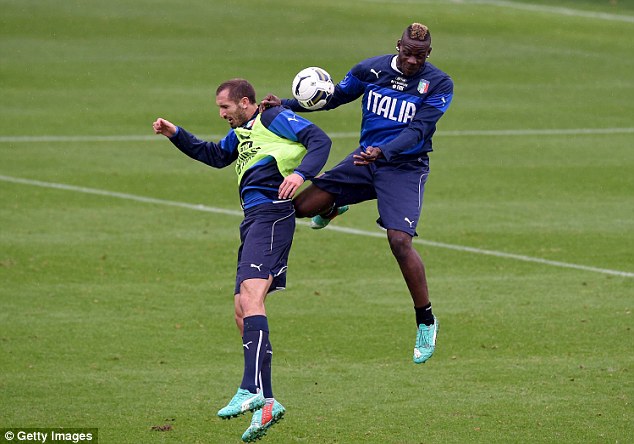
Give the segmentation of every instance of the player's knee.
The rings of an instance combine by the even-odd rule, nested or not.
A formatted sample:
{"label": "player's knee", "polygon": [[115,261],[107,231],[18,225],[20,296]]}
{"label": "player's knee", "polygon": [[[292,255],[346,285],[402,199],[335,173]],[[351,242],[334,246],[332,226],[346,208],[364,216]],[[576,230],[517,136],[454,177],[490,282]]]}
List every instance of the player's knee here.
{"label": "player's knee", "polygon": [[388,231],[388,239],[391,250],[396,259],[399,260],[408,256],[412,249],[412,238],[409,234],[399,231],[393,230]]}
{"label": "player's knee", "polygon": [[239,304],[242,316],[247,317],[264,313],[264,302],[268,288],[272,278],[268,280],[262,279],[251,279],[243,281],[241,287],[241,291],[239,299]]}
{"label": "player's knee", "polygon": [[302,196],[300,195],[295,199],[293,201],[294,208],[295,210],[295,214],[296,218],[302,218],[309,217],[309,211],[310,207],[306,204],[306,200],[300,197]]}

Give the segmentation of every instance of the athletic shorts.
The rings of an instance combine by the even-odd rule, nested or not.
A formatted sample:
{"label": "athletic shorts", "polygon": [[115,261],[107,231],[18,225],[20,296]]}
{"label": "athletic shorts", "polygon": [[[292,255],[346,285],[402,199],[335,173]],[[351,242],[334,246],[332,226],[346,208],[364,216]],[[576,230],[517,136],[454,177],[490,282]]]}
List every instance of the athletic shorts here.
{"label": "athletic shorts", "polygon": [[379,216],[377,222],[381,227],[405,232],[413,236],[417,236],[416,229],[422,210],[424,188],[429,172],[429,158],[425,156],[411,161],[399,163],[389,163],[384,159],[380,159],[366,166],[355,166],[353,156],[363,150],[359,147],[333,168],[318,177],[313,179],[312,183],[321,189],[335,195],[335,202],[336,206],[348,205],[376,199]]}
{"label": "athletic shorts", "polygon": [[240,285],[244,280],[257,278],[266,279],[273,275],[273,281],[268,292],[285,289],[286,285],[286,276],[287,264],[295,228],[295,213],[292,202],[289,200],[284,202],[259,204],[244,211],[245,216],[240,226],[240,234],[241,244],[238,253],[235,294],[240,293]]}

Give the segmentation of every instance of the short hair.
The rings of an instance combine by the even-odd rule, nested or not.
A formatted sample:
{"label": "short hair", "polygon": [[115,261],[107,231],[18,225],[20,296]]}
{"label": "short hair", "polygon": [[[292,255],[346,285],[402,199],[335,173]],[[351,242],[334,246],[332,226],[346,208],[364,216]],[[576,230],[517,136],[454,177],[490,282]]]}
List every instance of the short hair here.
{"label": "short hair", "polygon": [[256,101],[256,93],[254,88],[247,80],[236,78],[224,82],[216,89],[216,96],[225,90],[228,90],[228,96],[233,102],[238,103],[243,97],[247,97],[250,103],[255,105]]}
{"label": "short hair", "polygon": [[408,26],[403,35],[408,37],[411,39],[420,41],[425,42],[431,42],[431,34],[428,27],[420,23],[415,22]]}

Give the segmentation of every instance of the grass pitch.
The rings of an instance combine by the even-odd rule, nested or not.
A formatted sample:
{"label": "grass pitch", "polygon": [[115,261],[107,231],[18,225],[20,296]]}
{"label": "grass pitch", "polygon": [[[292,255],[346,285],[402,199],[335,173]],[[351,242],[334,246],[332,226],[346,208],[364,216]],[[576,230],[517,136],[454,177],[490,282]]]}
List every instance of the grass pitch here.
{"label": "grass pitch", "polygon": [[[629,2],[547,1],[520,2],[366,1],[300,3],[192,1],[31,2],[1,0],[0,135],[0,427],[98,427],[101,443],[238,443],[249,418],[224,422],[214,417],[241,381],[242,352],[232,317],[232,291],[240,214],[233,170],[212,170],[187,158],[150,130],[153,119],[161,115],[200,135],[218,139],[228,131],[212,103],[216,85],[230,77],[252,80],[260,97],[269,92],[288,97],[292,76],[304,66],[321,65],[338,81],[354,63],[373,55],[392,52],[401,30],[414,20],[430,25],[434,41],[431,62],[452,75],[457,87],[453,105],[438,127],[417,247],[426,261],[433,304],[441,325],[436,355],[422,367],[410,363],[415,332],[411,301],[386,241],[375,227],[375,204],[360,204],[321,233],[299,225],[290,262],[288,289],[271,297],[267,305],[272,332],[275,396],[288,408],[287,418],[264,438],[272,443],[630,442],[634,440],[632,325],[634,256],[634,153],[634,63],[631,57],[634,8]],[[359,123],[359,102],[310,117],[334,137],[330,166],[356,146]],[[171,431],[153,431],[151,427],[168,425]]]}

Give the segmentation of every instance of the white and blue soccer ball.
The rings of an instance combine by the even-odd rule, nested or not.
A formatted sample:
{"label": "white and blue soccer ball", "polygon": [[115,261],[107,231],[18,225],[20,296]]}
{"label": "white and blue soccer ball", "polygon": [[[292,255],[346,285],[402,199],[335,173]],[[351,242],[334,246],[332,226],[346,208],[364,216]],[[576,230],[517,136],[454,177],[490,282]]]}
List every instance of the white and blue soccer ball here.
{"label": "white and blue soccer ball", "polygon": [[293,80],[292,85],[292,90],[293,96],[297,99],[301,106],[309,110],[316,110],[325,106],[333,95],[335,86],[329,73],[323,69],[318,67],[309,67],[300,71]]}

